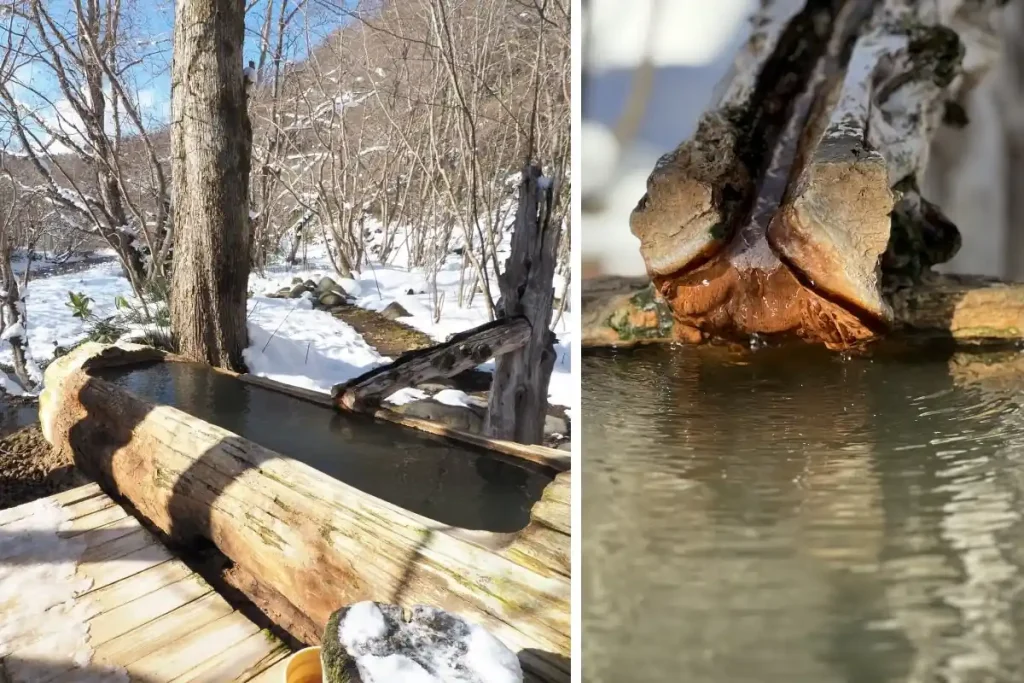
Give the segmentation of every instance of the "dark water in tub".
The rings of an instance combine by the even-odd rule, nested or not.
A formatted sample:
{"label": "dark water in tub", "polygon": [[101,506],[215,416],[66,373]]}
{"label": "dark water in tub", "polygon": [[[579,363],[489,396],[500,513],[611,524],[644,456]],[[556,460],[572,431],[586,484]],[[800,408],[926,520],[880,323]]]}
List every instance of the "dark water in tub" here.
{"label": "dark water in tub", "polygon": [[353,487],[441,523],[466,528],[502,532],[518,531],[529,522],[529,509],[552,478],[541,470],[474,448],[363,416],[340,414],[334,410],[252,385],[192,363],[158,363],[149,365],[103,370],[96,374],[149,401],[172,406],[275,451],[301,461]]}
{"label": "dark water in tub", "polygon": [[882,350],[867,358],[846,359],[816,349],[765,349],[755,353],[693,348],[609,353],[583,358],[582,546],[583,677],[588,683],[739,682],[843,683],[1024,681],[1024,356],[1017,352],[977,355],[921,350]]}

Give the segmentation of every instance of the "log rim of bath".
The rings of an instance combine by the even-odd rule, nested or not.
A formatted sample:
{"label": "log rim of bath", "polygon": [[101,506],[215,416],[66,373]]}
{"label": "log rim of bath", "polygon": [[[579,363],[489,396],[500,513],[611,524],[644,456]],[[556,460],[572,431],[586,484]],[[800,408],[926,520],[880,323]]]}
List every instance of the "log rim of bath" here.
{"label": "log rim of bath", "polygon": [[[434,421],[406,416],[384,407],[365,414],[373,418],[425,433],[459,444],[492,451],[515,459],[524,460],[543,467],[556,474],[571,470],[572,462],[570,454],[547,446],[526,444],[479,435],[452,428]],[[138,344],[125,345],[112,345],[92,362],[87,362],[84,367],[86,371],[102,367],[109,368],[156,361],[193,363],[189,359],[174,353]],[[210,370],[235,378],[245,383],[334,410],[342,409],[330,395],[291,385],[272,379],[247,373],[238,373],[224,368],[208,366]]]}
{"label": "log rim of bath", "polygon": [[[926,273],[914,286],[901,288],[886,295],[894,314],[893,329],[884,337],[893,338],[947,340],[958,346],[973,346],[1024,341],[1024,284],[984,276]],[[648,344],[689,343],[676,335],[672,316],[666,304],[657,296],[646,277],[605,276],[583,280],[581,288],[582,313],[581,348],[588,349],[626,347]]]}
{"label": "log rim of bath", "polygon": [[47,383],[39,403],[43,434],[56,450],[65,452],[115,500],[122,500],[151,524],[174,539],[209,538],[223,554],[321,629],[332,611],[343,604],[369,599],[406,605],[431,604],[468,616],[518,651],[525,668],[545,680],[569,681],[571,572],[570,545],[570,471],[557,474],[531,509],[527,526],[513,533],[495,533],[441,524],[359,490],[311,467],[167,405],[155,405],[93,374],[92,370],[167,359],[167,355],[145,346],[89,344],[56,361],[47,370]]}

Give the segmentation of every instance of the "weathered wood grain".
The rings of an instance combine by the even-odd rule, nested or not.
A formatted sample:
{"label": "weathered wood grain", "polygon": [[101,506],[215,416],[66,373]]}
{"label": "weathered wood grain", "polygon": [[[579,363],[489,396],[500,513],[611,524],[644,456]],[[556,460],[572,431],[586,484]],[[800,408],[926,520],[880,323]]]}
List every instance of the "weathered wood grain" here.
{"label": "weathered wood grain", "polygon": [[447,342],[423,349],[417,349],[404,354],[390,364],[375,368],[345,383],[337,385],[332,389],[332,395],[337,405],[349,410],[364,410],[377,407],[383,398],[403,388],[413,386],[438,377],[450,377],[483,364],[493,357],[497,357],[520,348],[531,339],[532,329],[529,321],[521,316],[496,320],[470,330],[453,335]]}
{"label": "weathered wood grain", "polygon": [[[242,615],[184,563],[172,557],[165,547],[132,516],[105,525],[96,514],[121,507],[100,491],[95,483],[50,497],[48,501],[61,507],[67,520],[80,524],[93,519],[96,525],[82,527],[74,537],[66,537],[65,543],[85,543],[72,568],[78,590],[71,601],[61,607],[63,614],[76,614],[87,626],[87,646],[93,654],[84,669],[77,666],[65,651],[52,651],[44,646],[52,636],[53,622],[23,623],[13,635],[9,629],[0,663],[0,675],[7,664],[21,676],[29,675],[33,683],[69,683],[92,678],[101,666],[124,670],[131,680],[205,681],[209,683],[241,682],[251,680],[290,654],[287,646]],[[34,509],[32,504],[5,511],[29,512]],[[38,584],[38,592],[58,588]],[[6,529],[16,529],[11,521]]]}
{"label": "weathered wood grain", "polygon": [[209,537],[228,558],[284,597],[322,630],[332,610],[354,601],[373,600],[407,605],[428,604],[465,615],[488,629],[516,651],[537,650],[568,658],[570,645],[569,472],[557,476],[532,514],[530,524],[518,534],[496,534],[446,527],[367,495],[309,467],[172,408],[152,405],[82,370],[96,349],[82,348],[75,360],[48,368],[46,406],[40,411],[45,433],[55,448],[68,452],[82,469],[92,474],[103,487],[127,498],[152,524],[176,538]]}

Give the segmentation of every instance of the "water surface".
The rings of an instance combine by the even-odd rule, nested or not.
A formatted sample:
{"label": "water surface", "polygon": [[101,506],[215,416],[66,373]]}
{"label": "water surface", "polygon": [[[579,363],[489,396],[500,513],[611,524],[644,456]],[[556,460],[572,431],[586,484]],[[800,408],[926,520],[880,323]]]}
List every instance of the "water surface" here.
{"label": "water surface", "polygon": [[652,682],[844,682],[1023,681],[1024,669],[1024,358],[1017,351],[982,356],[910,349],[880,351],[867,358],[845,359],[818,349],[765,349],[755,352],[684,348],[605,353],[583,358],[583,668],[587,683]]}
{"label": "water surface", "polygon": [[508,532],[523,528],[529,522],[529,510],[551,478],[544,470],[500,455],[364,416],[348,414],[245,383],[199,364],[171,362],[102,370],[96,374],[149,401],[172,406],[275,451],[301,461],[360,490],[434,520],[463,528]]}

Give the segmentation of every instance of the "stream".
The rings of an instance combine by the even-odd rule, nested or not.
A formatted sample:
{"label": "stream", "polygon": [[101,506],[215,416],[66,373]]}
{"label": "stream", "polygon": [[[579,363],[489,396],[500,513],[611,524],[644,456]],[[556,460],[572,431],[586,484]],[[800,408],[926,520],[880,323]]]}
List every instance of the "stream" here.
{"label": "stream", "polygon": [[1024,681],[1024,356],[1015,350],[984,354],[954,353],[950,349],[890,346],[852,359],[811,347],[732,351],[722,348],[653,348],[586,355],[583,362],[582,551],[583,668],[588,683],[649,682],[840,682]]}

